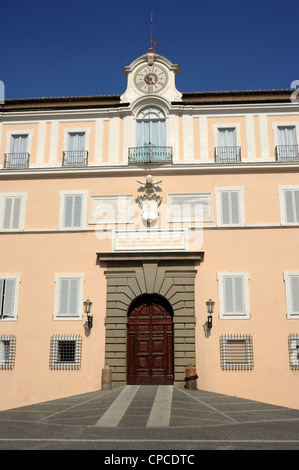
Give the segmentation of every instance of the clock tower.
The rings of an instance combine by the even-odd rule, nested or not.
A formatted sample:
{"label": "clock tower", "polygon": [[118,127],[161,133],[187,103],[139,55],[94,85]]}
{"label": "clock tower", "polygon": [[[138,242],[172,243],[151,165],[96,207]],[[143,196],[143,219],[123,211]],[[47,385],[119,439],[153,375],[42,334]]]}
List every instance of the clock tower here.
{"label": "clock tower", "polygon": [[134,102],[139,99],[143,99],[146,97],[160,97],[168,101],[168,102],[181,100],[182,94],[176,89],[175,82],[175,76],[179,73],[180,69],[179,65],[173,64],[166,58],[155,53],[151,47],[146,54],[136,59],[128,66],[124,67],[124,72],[127,77],[127,88],[120,98],[122,102]]}

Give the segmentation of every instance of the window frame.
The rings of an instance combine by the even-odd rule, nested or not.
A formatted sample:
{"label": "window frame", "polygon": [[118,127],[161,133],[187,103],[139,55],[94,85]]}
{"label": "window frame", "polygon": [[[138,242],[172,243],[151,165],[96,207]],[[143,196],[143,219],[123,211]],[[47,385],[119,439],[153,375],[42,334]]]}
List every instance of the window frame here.
{"label": "window frame", "polygon": [[[233,334],[225,334],[220,337],[220,344],[221,366],[222,371],[232,371],[230,370],[239,371],[249,371],[253,370],[254,366],[253,355],[253,339],[251,335],[247,334],[241,334],[237,335]],[[237,341],[244,342],[245,346],[245,351],[246,359],[244,362],[232,361],[228,362],[228,341],[239,342]]]}
{"label": "window frame", "polygon": [[0,359],[0,370],[11,370],[14,368],[15,364],[15,355],[16,341],[16,337],[13,335],[0,335],[0,342],[8,341],[9,342],[8,351],[8,361],[4,360],[2,363]]}
{"label": "window frame", "polygon": [[[79,335],[73,334],[75,335],[54,335],[51,337],[50,348],[50,361],[49,366],[50,370],[56,371],[67,370],[78,370],[81,368],[82,348],[82,337]],[[58,361],[59,349],[59,342],[74,341],[75,343],[75,361]]]}
{"label": "window frame", "polygon": [[[68,231],[72,231],[81,230],[86,228],[87,220],[87,211],[88,191],[86,190],[64,190],[60,192],[60,201],[59,224],[59,230]],[[65,227],[64,224],[65,204],[65,200],[66,196],[70,196],[73,195],[75,196],[80,195],[82,196],[82,206],[81,223],[81,227]]]}
{"label": "window frame", "polygon": [[[1,225],[0,227],[0,231],[9,232],[14,231],[12,232],[24,231],[27,199],[28,195],[27,192],[16,192],[14,193],[0,193],[0,221]],[[19,217],[19,223],[17,228],[12,228],[11,226],[8,228],[4,228],[5,207],[6,203],[5,202],[7,198],[21,198],[20,210]]]}
{"label": "window frame", "polygon": [[[236,320],[238,319],[243,320],[250,319],[251,315],[250,311],[249,292],[249,273],[245,271],[239,272],[234,271],[232,272],[218,272],[217,275],[218,286],[219,300],[219,319],[229,320],[232,319]],[[241,275],[243,278],[243,291],[244,313],[225,313],[225,306],[224,285],[224,281],[225,277],[240,277]]]}
{"label": "window frame", "polygon": [[[81,321],[83,317],[83,295],[85,279],[85,274],[81,273],[71,273],[66,274],[55,274],[55,290],[54,309],[53,320],[58,321]],[[70,280],[73,279],[79,279],[78,302],[78,311],[77,315],[66,315],[60,314],[59,308],[60,298],[61,280],[66,279]]]}
{"label": "window frame", "polygon": [[[245,201],[244,197],[245,191],[243,186],[238,186],[234,187],[216,187],[215,189],[216,203],[217,225],[223,227],[234,227],[245,226]],[[240,222],[236,224],[237,223],[223,223],[222,208],[222,192],[238,192],[238,196],[239,218]]]}
{"label": "window frame", "polygon": [[14,291],[13,298],[14,303],[13,308],[13,315],[9,316],[0,317],[0,321],[2,322],[11,321],[16,321],[18,318],[18,314],[19,296],[19,292],[21,280],[21,274],[8,275],[4,274],[0,274],[0,279],[14,279],[15,281]]}
{"label": "window frame", "polygon": [[292,185],[288,186],[279,186],[278,189],[280,204],[280,212],[281,224],[284,225],[299,225],[299,220],[294,222],[288,222],[287,219],[286,203],[285,196],[285,191],[299,191],[299,186],[297,185]]}
{"label": "window frame", "polygon": [[299,281],[299,271],[284,271],[283,275],[285,286],[286,306],[286,318],[289,319],[299,319],[299,311],[294,313],[292,313],[292,308],[293,302],[291,288],[291,279],[290,279],[292,276],[297,277]]}

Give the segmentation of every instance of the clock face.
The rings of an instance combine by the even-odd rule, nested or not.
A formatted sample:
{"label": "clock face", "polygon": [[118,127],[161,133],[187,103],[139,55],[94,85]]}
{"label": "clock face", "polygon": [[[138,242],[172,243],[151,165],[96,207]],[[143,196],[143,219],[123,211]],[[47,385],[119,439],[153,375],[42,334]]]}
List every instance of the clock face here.
{"label": "clock face", "polygon": [[139,90],[145,93],[152,92],[157,92],[161,90],[165,85],[167,81],[167,75],[165,71],[159,66],[154,64],[151,66],[148,65],[144,66],[137,71],[135,75],[135,83]]}

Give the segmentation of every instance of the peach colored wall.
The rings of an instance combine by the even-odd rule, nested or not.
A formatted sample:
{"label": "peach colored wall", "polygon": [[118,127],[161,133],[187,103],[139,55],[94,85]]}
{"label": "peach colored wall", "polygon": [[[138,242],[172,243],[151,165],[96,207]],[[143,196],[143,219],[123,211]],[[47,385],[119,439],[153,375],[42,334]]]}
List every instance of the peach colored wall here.
{"label": "peach colored wall", "polygon": [[[198,269],[196,280],[196,301],[197,369],[200,388],[226,394],[231,394],[299,409],[298,389],[299,373],[288,368],[288,334],[299,332],[299,320],[286,320],[286,312],[283,270],[299,270],[299,260],[293,254],[299,252],[297,228],[281,229],[278,185],[298,185],[297,173],[268,173],[169,175],[155,174],[155,180],[163,179],[163,204],[168,193],[211,192],[213,200],[213,222],[204,223],[203,244],[196,249],[205,253],[205,259]],[[13,334],[17,337],[15,368],[11,371],[1,371],[0,393],[7,398],[0,405],[3,409],[99,389],[101,385],[101,370],[104,365],[106,292],[104,269],[96,265],[96,252],[111,251],[111,240],[99,240],[94,232],[82,231],[71,233],[58,231],[60,196],[60,190],[88,190],[88,195],[111,194],[138,194],[136,179],[145,180],[145,172],[135,175],[119,174],[112,176],[95,176],[59,178],[42,177],[34,179],[6,180],[1,182],[1,192],[28,192],[24,234],[1,234],[0,254],[2,274],[21,274],[18,315],[17,321],[1,322],[1,334]],[[55,285],[55,273],[85,273],[84,300],[88,297],[93,301],[94,327],[89,338],[84,335],[85,314],[80,321],[53,321]],[[219,320],[217,271],[249,271],[250,315],[250,320]],[[229,230],[216,227],[215,186],[245,186],[245,224],[276,224],[278,228],[244,228]],[[219,336],[225,333],[253,335],[254,370],[246,372],[225,372],[220,369]],[[49,370],[50,339],[53,334],[80,334],[82,338],[82,365],[79,371],[53,371]],[[213,326],[210,337],[205,339],[202,326],[206,320],[206,302],[210,296],[216,301]],[[53,233],[26,233],[26,230],[46,230],[53,230]]]}

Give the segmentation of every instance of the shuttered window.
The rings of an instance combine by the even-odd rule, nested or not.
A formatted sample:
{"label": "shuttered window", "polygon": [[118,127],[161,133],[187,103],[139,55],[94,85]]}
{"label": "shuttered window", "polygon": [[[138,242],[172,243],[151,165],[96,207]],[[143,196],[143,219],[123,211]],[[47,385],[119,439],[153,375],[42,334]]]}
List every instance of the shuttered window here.
{"label": "shuttered window", "polygon": [[283,191],[284,197],[285,221],[285,223],[290,224],[295,223],[299,223],[299,189],[286,189]]}
{"label": "shuttered window", "polygon": [[240,208],[240,194],[238,190],[232,190],[226,191],[220,191],[221,216],[221,223],[224,225],[237,225],[241,223]]}
{"label": "shuttered window", "polygon": [[61,278],[59,285],[59,299],[58,316],[69,316],[74,317],[78,316],[79,295],[80,283],[80,278],[70,278],[72,279],[65,278]]}
{"label": "shuttered window", "polygon": [[13,317],[14,315],[14,302],[15,288],[16,280],[14,279],[7,279],[3,278],[5,279],[0,279],[0,314],[2,318],[5,317]]}
{"label": "shuttered window", "polygon": [[220,318],[249,318],[250,314],[249,309],[249,296],[248,273],[244,272],[240,273],[236,272],[232,273],[226,272],[228,273],[218,273],[219,291],[219,304]]}
{"label": "shuttered window", "polygon": [[57,274],[55,277],[56,290],[55,288],[55,296],[54,319],[60,320],[70,319],[77,320],[82,318],[83,306],[83,296],[84,274]]}
{"label": "shuttered window", "polygon": [[63,228],[82,228],[82,219],[83,199],[83,195],[79,194],[68,194],[64,196],[64,207],[63,224]]}
{"label": "shuttered window", "polygon": [[287,313],[287,317],[290,318],[299,317],[299,272],[290,272],[286,271],[284,274],[285,285],[286,295]]}
{"label": "shuttered window", "polygon": [[10,196],[8,197],[4,197],[4,206],[3,223],[2,228],[5,229],[19,229],[20,227],[20,222],[21,206],[22,198],[20,197],[14,196]]}

